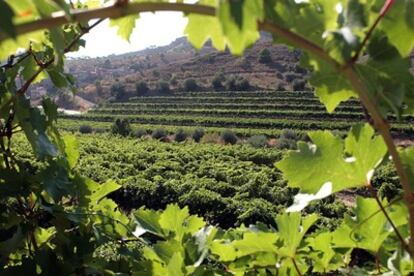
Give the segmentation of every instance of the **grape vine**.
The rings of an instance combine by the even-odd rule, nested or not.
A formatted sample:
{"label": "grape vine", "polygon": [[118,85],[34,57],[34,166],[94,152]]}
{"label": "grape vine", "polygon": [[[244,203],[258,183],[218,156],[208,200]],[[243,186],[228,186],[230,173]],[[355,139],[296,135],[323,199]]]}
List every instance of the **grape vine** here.
{"label": "grape vine", "polygon": [[[109,274],[124,273],[156,275],[245,274],[305,275],[309,273],[352,272],[356,265],[362,273],[378,273],[387,272],[402,275],[413,273],[414,235],[414,148],[399,149],[394,142],[388,115],[398,118],[414,114],[414,79],[410,69],[410,54],[414,47],[414,0],[337,0],[296,1],[290,0],[269,0],[229,1],[201,0],[194,4],[163,1],[118,1],[114,3],[95,1],[71,1],[5,0],[0,2],[0,69],[0,204],[3,210],[0,216],[0,267],[6,273],[59,274]],[[42,109],[32,106],[26,92],[32,84],[49,77],[57,88],[68,87],[75,90],[73,77],[64,70],[65,54],[85,45],[82,36],[109,17],[121,37],[128,40],[140,12],[173,11],[182,12],[188,19],[187,38],[197,48],[201,48],[209,39],[218,50],[230,49],[233,54],[240,55],[260,38],[260,30],[273,33],[275,42],[302,49],[301,64],[311,72],[310,82],[316,90],[316,94],[329,112],[333,112],[339,104],[353,98],[360,99],[370,123],[354,125],[343,139],[327,131],[316,131],[308,133],[311,142],[298,142],[298,150],[289,152],[276,165],[290,186],[301,190],[294,198],[294,204],[274,219],[278,229],[261,224],[224,230],[208,225],[199,217],[190,215],[188,208],[170,205],[163,211],[140,209],[126,215],[107,195],[119,189],[119,185],[110,180],[100,185],[74,171],[79,155],[75,136],[59,135],[57,127],[57,107],[49,98],[42,99]],[[319,232],[312,229],[319,217],[315,214],[303,216],[299,212],[310,203],[349,188],[366,188],[371,194],[370,198],[358,197],[353,217],[347,215],[336,230]],[[379,197],[371,182],[376,168],[388,159],[392,160],[403,190],[402,200],[389,202]],[[34,174],[32,166],[19,160],[12,151],[13,137],[21,131],[31,146],[36,158],[44,164]],[[375,261],[374,268],[363,264],[353,265],[353,252],[364,249]],[[118,259],[112,262],[98,254],[102,248],[112,244]],[[99,19],[90,25],[88,20]]]}

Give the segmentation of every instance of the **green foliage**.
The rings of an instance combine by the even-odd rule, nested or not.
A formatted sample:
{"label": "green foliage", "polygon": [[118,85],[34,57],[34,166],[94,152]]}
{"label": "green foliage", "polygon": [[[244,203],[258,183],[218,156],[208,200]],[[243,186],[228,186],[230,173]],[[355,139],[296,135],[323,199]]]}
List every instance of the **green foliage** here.
{"label": "green foliage", "polygon": [[132,132],[130,124],[128,120],[126,119],[116,119],[112,126],[111,131],[112,134],[124,136],[129,136],[131,133]]}
{"label": "green foliage", "polygon": [[87,125],[81,125],[79,128],[79,132],[83,134],[88,134],[92,133],[93,130],[91,126]]}
{"label": "green foliage", "polygon": [[141,138],[148,134],[146,130],[142,128],[137,128],[139,129],[135,129],[133,133],[134,137],[139,138]]}
{"label": "green foliage", "polygon": [[196,80],[192,78],[188,79],[186,79],[183,84],[184,91],[196,91],[200,88],[199,87]]}
{"label": "green foliage", "polygon": [[118,82],[117,82],[112,85],[111,84],[110,90],[111,96],[115,98],[116,101],[120,101],[120,100],[124,99],[126,91],[125,90],[125,86],[122,84]]}
{"label": "green foliage", "polygon": [[200,128],[195,129],[192,135],[193,140],[194,138],[194,141],[198,143],[204,135],[205,133],[204,129]]}
{"label": "green foliage", "polygon": [[226,80],[225,86],[226,90],[231,91],[246,91],[250,89],[250,84],[248,80],[240,76],[232,76]]}
{"label": "green foliage", "polygon": [[230,130],[225,130],[221,132],[220,137],[225,144],[236,144],[238,139],[236,135]]}
{"label": "green foliage", "polygon": [[161,94],[166,94],[170,93],[170,87],[168,82],[164,81],[158,81],[156,84],[155,91]]}
{"label": "green foliage", "polygon": [[272,59],[270,50],[267,48],[263,48],[259,53],[258,61],[261,63],[268,64],[272,62]]}
{"label": "green foliage", "polygon": [[[224,1],[202,0],[194,4],[185,5],[158,1],[147,3],[120,1],[101,9],[90,10],[103,5],[95,1],[23,1],[0,1],[0,59],[4,62],[0,70],[0,204],[2,208],[0,219],[0,264],[3,274],[89,275],[116,274],[189,275],[307,275],[313,273],[380,274],[409,275],[413,273],[414,235],[413,201],[413,147],[397,152],[387,117],[399,118],[414,111],[414,95],[410,56],[414,43],[413,1],[278,1],[274,0]],[[127,216],[109,196],[119,193],[121,186],[108,179],[114,176],[114,161],[135,173],[140,163],[127,164],[120,158],[132,158],[111,152],[111,160],[104,165],[109,169],[101,184],[79,174],[77,139],[71,136],[60,136],[56,127],[57,107],[49,98],[42,99],[42,109],[32,106],[26,94],[30,85],[47,77],[61,91],[75,90],[73,77],[64,71],[65,54],[79,49],[86,42],[80,38],[96,25],[88,25],[88,19],[111,17],[110,25],[117,27],[119,36],[129,40],[137,18],[137,10],[167,10],[184,10],[189,20],[185,31],[190,41],[198,50],[210,38],[214,47],[240,55],[260,38],[259,28],[274,33],[274,41],[301,48],[301,65],[310,72],[310,84],[314,86],[316,94],[329,112],[333,112],[339,104],[353,98],[360,99],[382,137],[376,136],[370,125],[354,125],[344,140],[328,131],[309,132],[310,142],[298,142],[298,151],[289,151],[277,164],[289,186],[304,192],[295,196],[293,205],[271,220],[266,212],[272,205],[251,196],[273,194],[261,179],[271,178],[269,170],[259,177],[247,178],[246,171],[255,172],[251,163],[228,173],[205,166],[202,170],[220,182],[228,181],[230,185],[218,185],[209,191],[209,180],[197,191],[190,175],[181,191],[176,192],[173,179],[176,171],[186,169],[172,162],[151,167],[154,182],[146,186],[149,191],[160,190],[172,197],[164,201],[181,201],[197,209],[196,202],[200,202],[206,218],[214,224],[217,218],[224,223],[230,209],[247,224],[259,219],[274,227],[259,224],[223,230],[208,225],[199,217],[191,216],[188,208],[180,208],[175,204],[166,206],[165,212],[139,209]],[[337,228],[328,231],[316,228],[317,214],[303,216],[296,211],[303,209],[311,201],[321,199],[345,189],[368,187],[375,198],[357,198],[352,214],[345,217]],[[404,194],[401,201],[388,202],[377,197],[371,183],[379,165],[389,158],[388,151],[398,173]],[[288,125],[268,117],[268,121],[246,120],[243,126],[256,127],[260,123],[284,129]],[[233,90],[248,90],[248,82],[232,77],[227,83],[227,88]],[[111,89],[111,94],[117,102],[125,98],[125,87],[118,82]],[[220,199],[223,193],[231,193],[235,186],[242,188],[231,202]],[[169,92],[168,83],[158,81],[156,89],[161,95]],[[359,251],[369,255],[373,263],[353,259]],[[215,123],[234,128],[234,119],[215,119]],[[28,148],[25,158],[16,157],[14,151],[24,146],[24,140]],[[327,128],[345,130],[351,125],[331,122]],[[304,122],[303,118],[295,125],[314,129],[314,122]],[[185,124],[205,122],[212,119],[201,116]],[[115,243],[112,254],[102,254],[102,250]],[[238,141],[234,134],[227,133],[227,142]],[[269,186],[280,196],[280,186]],[[256,156],[254,160],[266,163],[268,159]],[[15,146],[18,131],[23,141]],[[126,244],[130,241],[136,243],[139,250]],[[103,151],[98,145],[93,145],[94,152]],[[240,205],[243,198],[252,204]],[[89,174],[98,174],[100,170],[94,169]],[[106,69],[113,66],[104,62]],[[116,261],[111,256],[120,254]],[[190,191],[183,196],[182,190]]]}
{"label": "green foliage", "polygon": [[182,142],[186,140],[188,135],[187,134],[183,129],[178,129],[176,133],[175,134],[175,141],[180,142]]}
{"label": "green foliage", "polygon": [[144,81],[139,81],[138,83],[137,81],[135,88],[136,88],[136,92],[137,96],[141,96],[145,95],[149,92],[149,88],[146,82]]}
{"label": "green foliage", "polygon": [[212,80],[211,83],[212,88],[216,91],[219,91],[223,89],[224,88],[223,83],[225,81],[225,77],[224,74],[216,74]]}
{"label": "green foliage", "polygon": [[250,137],[247,141],[250,145],[256,148],[260,148],[268,146],[267,145],[267,137],[263,135],[257,135]]}
{"label": "green foliage", "polygon": [[157,128],[159,129],[155,129],[152,133],[152,138],[160,140],[158,139],[164,139],[167,135],[167,134],[166,130],[162,128]]}

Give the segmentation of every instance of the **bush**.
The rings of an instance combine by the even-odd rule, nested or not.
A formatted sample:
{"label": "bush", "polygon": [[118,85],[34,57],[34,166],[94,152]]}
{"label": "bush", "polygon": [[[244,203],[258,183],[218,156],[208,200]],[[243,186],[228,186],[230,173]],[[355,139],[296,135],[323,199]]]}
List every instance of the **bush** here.
{"label": "bush", "polygon": [[190,79],[186,79],[184,82],[184,87],[183,87],[185,91],[189,92],[192,91],[196,91],[200,88],[199,87],[195,79],[191,78]]}
{"label": "bush", "polygon": [[195,142],[200,142],[200,141],[203,137],[205,133],[204,129],[200,128],[197,129],[193,132],[192,137],[193,138]]}
{"label": "bush", "polygon": [[125,137],[130,135],[132,130],[130,125],[129,120],[125,119],[116,119],[111,128],[111,133],[116,135],[120,135]]}
{"label": "bush", "polygon": [[299,79],[295,79],[292,84],[292,89],[295,91],[303,91],[305,90],[306,82],[306,81]]}
{"label": "bush", "polygon": [[248,80],[242,77],[238,76],[231,76],[227,81],[225,87],[226,85],[226,90],[231,91],[245,91],[250,89],[250,84]]}
{"label": "bush", "polygon": [[116,101],[122,100],[126,94],[125,87],[124,85],[118,82],[117,82],[112,85],[111,84],[110,90],[111,96],[115,98]]}
{"label": "bush", "polygon": [[156,89],[155,87],[156,92],[160,93],[164,93],[165,94],[170,92],[170,90],[169,83],[164,81],[158,81],[156,84]]}
{"label": "bush", "polygon": [[230,130],[224,130],[223,132],[222,130],[220,137],[225,144],[236,144],[238,139],[236,135]]}
{"label": "bush", "polygon": [[176,133],[175,134],[175,141],[180,142],[181,142],[185,141],[187,137],[187,133],[182,129],[178,129]]}
{"label": "bush", "polygon": [[219,91],[223,89],[224,88],[223,83],[225,80],[224,74],[217,74],[212,80],[211,84],[213,88],[215,91]]}
{"label": "bush", "polygon": [[301,139],[300,135],[294,131],[290,129],[286,129],[282,130],[282,132],[280,136],[281,139],[285,139],[294,140],[296,141]]}
{"label": "bush", "polygon": [[79,128],[79,132],[83,134],[88,134],[93,132],[93,130],[91,126],[87,125],[81,125]]}
{"label": "bush", "polygon": [[269,49],[265,48],[260,51],[258,61],[261,63],[268,64],[266,63],[270,63],[272,62],[271,51],[270,53]]}
{"label": "bush", "polygon": [[250,137],[247,141],[250,145],[256,148],[260,148],[268,146],[267,145],[267,137],[264,135],[257,135]]}
{"label": "bush", "polygon": [[149,88],[147,84],[148,83],[144,81],[140,81],[136,83],[136,94],[137,96],[141,96],[147,94],[149,92]]}
{"label": "bush", "polygon": [[177,86],[178,84],[177,76],[174,74],[173,74],[170,79],[170,85],[173,86]]}
{"label": "bush", "polygon": [[167,135],[167,134],[166,130],[162,128],[157,128],[159,129],[155,129],[152,133],[152,138],[160,140],[161,139],[165,138]]}
{"label": "bush", "polygon": [[135,130],[134,133],[134,137],[138,138],[142,138],[143,136],[147,135],[147,131],[146,130],[142,128],[139,128]]}

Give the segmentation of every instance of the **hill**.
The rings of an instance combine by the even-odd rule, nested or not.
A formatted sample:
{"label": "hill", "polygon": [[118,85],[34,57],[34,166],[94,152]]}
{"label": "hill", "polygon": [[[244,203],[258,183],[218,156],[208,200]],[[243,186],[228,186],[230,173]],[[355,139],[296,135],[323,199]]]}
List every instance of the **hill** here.
{"label": "hill", "polygon": [[[156,93],[157,83],[163,81],[167,83],[172,91],[182,91],[186,79],[195,79],[199,90],[213,90],[212,81],[215,76],[221,76],[224,85],[227,80],[233,77],[247,80],[252,90],[291,90],[296,79],[303,80],[306,71],[298,66],[300,52],[296,50],[290,50],[284,46],[273,44],[270,36],[264,33],[261,39],[251,48],[246,50],[243,56],[237,57],[232,56],[228,51],[218,53],[208,42],[200,51],[196,51],[187,41],[185,37],[178,38],[169,45],[161,47],[153,47],[140,51],[119,55],[95,58],[85,58],[69,59],[66,64],[68,72],[76,78],[78,89],[77,96],[94,103],[98,103],[111,97],[110,87],[117,82],[125,86],[126,97],[135,96],[135,86],[137,82],[142,81],[146,82],[153,94]],[[46,93],[53,93],[53,86],[48,80],[33,89],[31,94],[35,99]],[[260,61],[260,54],[264,49],[268,49],[270,60]]]}

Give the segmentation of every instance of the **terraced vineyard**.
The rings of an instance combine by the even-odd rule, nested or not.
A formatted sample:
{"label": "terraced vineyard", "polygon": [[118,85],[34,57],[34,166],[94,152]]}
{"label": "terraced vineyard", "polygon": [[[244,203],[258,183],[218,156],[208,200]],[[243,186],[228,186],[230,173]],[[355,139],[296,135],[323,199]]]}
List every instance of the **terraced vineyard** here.
{"label": "terraced vineyard", "polygon": [[[365,116],[361,106],[358,101],[354,100],[349,101],[339,106],[333,114],[329,114],[312,92],[216,92],[178,93],[172,96],[135,97],[128,102],[103,104],[85,114],[77,116],[67,115],[61,115],[60,126],[66,130],[78,130],[80,125],[88,125],[97,131],[108,130],[113,122],[118,118],[125,118],[131,121],[134,128],[142,128],[148,131],[158,128],[162,128],[171,133],[180,128],[190,131],[195,128],[202,127],[209,132],[218,132],[224,129],[231,129],[238,135],[243,137],[262,134],[271,137],[277,137],[283,129],[291,129],[301,133],[311,130],[325,129],[343,131],[348,130],[353,123],[364,120]],[[401,136],[413,135],[414,131],[413,125],[414,117],[405,117],[401,122],[391,117],[393,123],[393,132]]]}

